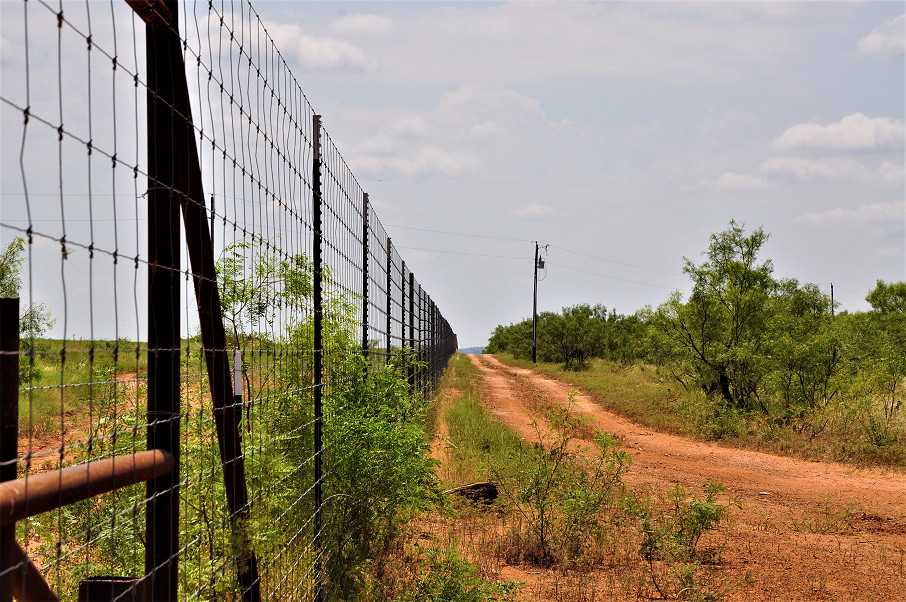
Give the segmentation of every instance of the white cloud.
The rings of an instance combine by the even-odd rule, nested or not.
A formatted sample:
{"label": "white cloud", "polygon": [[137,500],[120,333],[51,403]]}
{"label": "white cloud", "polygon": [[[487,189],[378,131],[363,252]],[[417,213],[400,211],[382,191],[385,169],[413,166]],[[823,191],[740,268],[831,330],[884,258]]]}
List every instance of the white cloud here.
{"label": "white cloud", "polygon": [[896,201],[887,203],[878,203],[858,206],[854,209],[839,207],[822,212],[808,213],[798,217],[795,221],[800,222],[834,222],[847,221],[870,222],[889,222],[896,219],[902,222],[906,216],[906,201]]}
{"label": "white cloud", "polygon": [[886,58],[903,54],[906,50],[906,15],[900,15],[886,20],[858,42],[858,48],[861,53]]}
{"label": "white cloud", "polygon": [[843,118],[837,122],[824,126],[814,123],[804,123],[790,127],[780,136],[773,141],[773,147],[786,150],[862,151],[860,150],[903,149],[906,132],[903,120],[887,117],[870,118],[860,113],[856,113]]}
{"label": "white cloud", "polygon": [[[479,85],[467,85],[442,94],[435,108],[428,110],[409,107],[396,107],[379,111],[350,108],[344,109],[346,121],[356,124],[356,133],[345,153],[356,171],[379,176],[384,169],[409,179],[436,175],[447,177],[460,177],[489,169],[502,154],[517,161],[519,152],[536,147],[539,135],[550,133],[552,126],[563,127],[548,120],[540,106],[534,99],[505,88]],[[373,133],[367,137],[360,136],[364,128],[370,128]],[[486,158],[479,162],[478,155]]]}
{"label": "white cloud", "polygon": [[884,161],[880,166],[878,172],[884,182],[891,182],[903,184],[906,179],[906,167],[901,163],[898,165],[892,163],[888,161]]}
{"label": "white cloud", "polygon": [[535,100],[512,90],[496,86],[486,86],[474,84],[467,84],[454,91],[445,93],[442,98],[438,108],[438,113],[443,114],[446,120],[453,119],[459,121],[478,119],[485,120],[486,116],[493,114],[498,121],[523,121],[545,120],[546,116],[539,103]]}
{"label": "white cloud", "polygon": [[354,40],[371,56],[380,57],[380,76],[384,82],[456,85],[471,81],[512,83],[583,79],[657,80],[682,85],[700,82],[740,81],[751,75],[753,66],[774,63],[797,42],[787,27],[779,23],[715,14],[702,6],[687,6],[677,13],[642,3],[575,2],[555,3],[510,2],[502,4],[459,4],[418,11],[390,22],[373,19],[371,15],[353,15],[334,22],[331,30],[338,35],[406,31],[405,43],[399,43],[393,35]]}
{"label": "white cloud", "polygon": [[511,213],[517,217],[530,218],[556,217],[560,213],[554,208],[537,203],[531,203],[521,207]]}
{"label": "white cloud", "polygon": [[383,156],[376,153],[358,158],[356,162],[356,167],[361,173],[376,176],[394,173],[410,178],[418,178],[433,175],[439,175],[452,178],[462,177],[476,171],[480,165],[478,158],[468,152],[456,151],[450,151],[431,145],[426,145],[401,153],[389,153]]}
{"label": "white cloud", "polygon": [[761,166],[762,170],[790,174],[802,180],[827,179],[841,179],[855,177],[867,177],[871,174],[870,170],[856,160],[847,158],[828,158],[816,160],[798,157],[777,157],[766,160]]}
{"label": "white cloud", "polygon": [[702,188],[712,188],[719,191],[727,191],[745,189],[761,189],[769,187],[769,183],[766,179],[756,176],[732,172],[728,172],[715,179],[704,178],[695,186]]}
{"label": "white cloud", "polygon": [[357,35],[362,34],[381,34],[393,32],[395,28],[394,21],[389,17],[384,15],[368,14],[354,14],[340,17],[330,25],[336,33]]}
{"label": "white cloud", "polygon": [[801,180],[806,181],[823,179],[832,180],[852,179],[877,180],[884,182],[902,182],[906,174],[903,165],[897,165],[889,161],[883,161],[875,170],[852,158],[838,157],[815,159],[785,156],[768,159],[761,166],[761,170],[791,175]]}
{"label": "white cloud", "polygon": [[322,71],[343,71],[362,72],[372,70],[376,65],[375,61],[367,59],[362,50],[342,40],[306,35],[298,24],[287,24],[267,23],[266,26],[277,46],[285,56],[293,56],[303,69]]}
{"label": "white cloud", "polygon": [[419,139],[423,139],[427,138],[431,135],[434,128],[423,116],[413,115],[406,115],[394,122],[391,127],[392,134],[402,138]]}

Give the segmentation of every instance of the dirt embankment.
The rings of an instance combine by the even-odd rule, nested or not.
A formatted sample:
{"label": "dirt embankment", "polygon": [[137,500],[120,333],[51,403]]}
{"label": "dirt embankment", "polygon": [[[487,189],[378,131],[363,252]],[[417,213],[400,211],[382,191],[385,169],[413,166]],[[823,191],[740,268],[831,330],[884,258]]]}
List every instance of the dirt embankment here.
{"label": "dirt embankment", "polygon": [[[740,497],[744,502],[741,509],[734,509],[721,564],[727,575],[750,576],[749,582],[728,595],[734,600],[906,600],[906,475],[898,472],[856,469],[845,465],[804,461],[745,450],[731,449],[652,431],[602,409],[589,396],[575,395],[574,410],[589,417],[592,429],[617,435],[634,461],[624,480],[631,485],[661,492],[678,482],[690,491],[698,491],[709,482],[722,483],[728,495]],[[507,366],[488,355],[469,356],[483,378],[483,401],[496,418],[530,441],[546,429],[544,409],[569,403],[569,386],[529,370]]]}

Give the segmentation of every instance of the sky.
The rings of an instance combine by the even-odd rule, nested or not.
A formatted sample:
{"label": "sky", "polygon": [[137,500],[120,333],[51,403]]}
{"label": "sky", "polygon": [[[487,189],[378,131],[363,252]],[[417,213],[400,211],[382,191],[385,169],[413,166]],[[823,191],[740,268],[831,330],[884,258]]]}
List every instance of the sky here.
{"label": "sky", "polygon": [[[866,310],[865,296],[878,280],[906,280],[906,63],[904,2],[451,2],[256,2],[255,8],[405,260],[458,335],[460,347],[484,345],[495,326],[531,317],[535,241],[542,245],[545,264],[538,287],[539,312],[580,303],[603,304],[625,315],[664,302],[673,290],[689,293],[689,280],[682,273],[683,257],[700,263],[711,234],[725,230],[731,220],[771,233],[761,257],[773,261],[775,277],[816,283],[847,311]],[[4,167],[18,149],[4,142]],[[4,55],[16,52],[4,32]]]}
{"label": "sky", "polygon": [[731,219],[771,233],[761,256],[774,262],[775,276],[815,283],[848,310],[866,310],[865,296],[878,280],[906,280],[906,224],[904,143],[906,21],[903,2],[748,2],[280,3],[259,2],[255,5],[396,244],[459,335],[460,346],[483,345],[496,326],[531,317],[534,242],[548,246],[538,291],[538,310],[554,311],[576,303],[601,303],[624,314],[665,301],[671,290],[690,291],[682,270],[684,257],[700,263],[711,234],[725,230]]}

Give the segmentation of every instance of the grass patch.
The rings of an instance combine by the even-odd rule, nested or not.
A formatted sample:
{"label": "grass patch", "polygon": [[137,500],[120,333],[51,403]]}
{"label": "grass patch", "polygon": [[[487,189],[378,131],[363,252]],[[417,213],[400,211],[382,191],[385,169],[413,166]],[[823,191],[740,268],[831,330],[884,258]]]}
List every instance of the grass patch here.
{"label": "grass patch", "polygon": [[32,341],[24,339],[20,359],[19,428],[20,436],[26,435],[30,428],[32,434],[54,434],[74,423],[87,428],[91,414],[125,402],[125,380],[145,379],[147,375],[147,344],[125,340],[75,340],[35,339],[31,348]]}
{"label": "grass patch", "polygon": [[698,429],[683,414],[687,412],[688,402],[674,384],[659,374],[655,368],[643,365],[626,366],[618,363],[599,359],[589,360],[587,370],[581,371],[565,370],[562,364],[539,362],[535,364],[528,360],[516,359],[509,353],[494,354],[497,359],[508,365],[532,369],[556,379],[565,382],[589,395],[605,408],[646,426],[665,432],[690,436],[698,434]]}
{"label": "grass patch", "polygon": [[[446,412],[445,417],[449,431],[448,443],[451,448],[448,453],[450,460],[442,467],[440,476],[446,486],[451,487],[490,479],[495,469],[517,470],[520,454],[529,446],[508,428],[493,420],[488,412],[482,407],[477,383],[478,371],[464,355],[453,361],[453,368],[458,375],[453,380],[459,385],[455,388],[463,392],[452,401]],[[500,463],[512,465],[500,467]]]}
{"label": "grass patch", "polygon": [[578,372],[563,370],[563,365],[516,359],[505,352],[494,356],[504,364],[532,369],[579,389],[606,409],[652,429],[701,440],[714,441],[725,445],[812,460],[845,462],[860,466],[906,467],[906,414],[900,413],[890,422],[880,422],[872,408],[840,403],[797,415],[767,416],[757,413],[746,413],[717,404],[700,391],[687,391],[655,367],[644,365],[627,366],[599,359],[591,361],[587,370]]}

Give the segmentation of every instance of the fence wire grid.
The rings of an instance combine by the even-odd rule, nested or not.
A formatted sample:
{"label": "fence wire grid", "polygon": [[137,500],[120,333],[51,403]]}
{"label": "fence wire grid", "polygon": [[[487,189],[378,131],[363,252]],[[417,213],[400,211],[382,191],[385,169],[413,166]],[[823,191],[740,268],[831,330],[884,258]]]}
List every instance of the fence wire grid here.
{"label": "fence wire grid", "polygon": [[2,304],[2,456],[0,601],[40,596],[73,600],[322,600],[330,597],[341,539],[336,516],[336,423],[350,410],[357,382],[400,368],[414,396],[430,398],[458,342],[450,326],[395,248],[361,186],[331,139],[253,6],[246,2],[185,2],[142,0],[72,3],[33,0],[0,3],[3,43],[0,97],[3,273]]}

